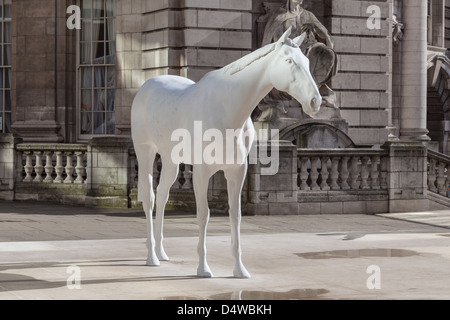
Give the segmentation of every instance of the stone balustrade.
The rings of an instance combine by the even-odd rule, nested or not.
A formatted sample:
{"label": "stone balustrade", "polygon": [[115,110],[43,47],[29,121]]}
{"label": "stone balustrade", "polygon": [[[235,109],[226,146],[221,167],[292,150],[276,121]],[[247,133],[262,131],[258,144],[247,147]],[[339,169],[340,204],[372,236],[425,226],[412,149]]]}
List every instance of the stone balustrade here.
{"label": "stone balustrade", "polygon": [[298,159],[297,163],[298,171],[298,186],[301,191],[325,191],[356,190],[374,190],[387,189],[387,163],[388,155],[385,150],[363,149],[323,149],[319,150],[303,149],[298,149]]}
{"label": "stone balustrade", "polygon": [[450,166],[450,157],[443,154],[428,150],[428,173],[427,177],[428,187],[428,191],[447,197],[449,197],[449,191],[450,177],[448,173]]}
{"label": "stone balustrade", "polygon": [[[450,157],[427,149],[422,143],[410,142],[388,142],[379,149],[362,148],[358,149],[299,149],[289,141],[280,141],[273,146],[258,145],[258,161],[250,164],[242,200],[244,211],[250,214],[312,214],[400,212],[404,210],[428,210],[431,202],[447,206]],[[0,199],[13,200],[57,201],[62,203],[95,206],[136,207],[141,205],[137,200],[138,165],[131,141],[126,138],[94,138],[87,144],[34,144],[24,143],[10,134],[0,141]],[[177,179],[172,188],[169,204],[170,208],[194,211],[196,206],[192,184],[192,166],[181,164]],[[217,173],[210,181],[208,197],[212,212],[227,212],[226,182],[223,174]],[[272,151],[278,152],[278,169],[274,175],[263,174],[263,169],[267,169],[270,160],[274,161]],[[157,157],[153,167],[154,187],[158,184],[162,168],[161,161]]]}
{"label": "stone balustrade", "polygon": [[[172,187],[172,189],[178,189],[191,190],[193,189],[192,180],[192,174],[193,166],[191,165],[180,164],[178,177]],[[129,174],[130,188],[133,189],[138,187],[138,174],[139,168],[135,152],[133,148],[129,152],[129,159],[130,163],[129,170]],[[158,154],[154,162],[153,175],[153,186],[156,187],[159,183],[162,167],[162,162]]]}
{"label": "stone balustrade", "polygon": [[86,183],[86,168],[87,146],[75,144],[18,144],[16,150],[17,154],[16,169],[16,182],[29,183],[43,183],[66,184],[82,184]]}

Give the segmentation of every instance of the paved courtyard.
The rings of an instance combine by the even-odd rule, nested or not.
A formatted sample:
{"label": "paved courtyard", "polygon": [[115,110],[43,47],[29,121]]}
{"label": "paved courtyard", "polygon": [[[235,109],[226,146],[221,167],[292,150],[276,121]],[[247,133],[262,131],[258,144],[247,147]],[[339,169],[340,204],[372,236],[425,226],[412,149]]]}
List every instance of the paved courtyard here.
{"label": "paved courtyard", "polygon": [[165,222],[165,248],[171,260],[158,267],[146,267],[146,224],[144,214],[137,210],[100,209],[37,203],[0,202],[0,299],[225,299],[280,300],[295,299],[450,299],[450,211],[377,215],[255,216],[243,216],[242,237],[243,261],[252,276],[251,280],[231,278],[233,266],[230,251],[229,225],[227,216],[213,215],[208,230],[208,260],[215,277],[211,279],[200,279],[195,277],[197,262],[197,227],[194,213],[168,212]]}

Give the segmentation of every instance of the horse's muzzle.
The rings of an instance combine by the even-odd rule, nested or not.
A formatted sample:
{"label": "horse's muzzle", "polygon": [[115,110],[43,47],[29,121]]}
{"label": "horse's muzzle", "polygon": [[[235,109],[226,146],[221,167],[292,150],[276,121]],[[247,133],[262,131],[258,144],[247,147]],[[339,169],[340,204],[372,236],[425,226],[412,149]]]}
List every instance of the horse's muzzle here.
{"label": "horse's muzzle", "polygon": [[321,104],[322,104],[322,99],[319,95],[319,98],[314,98],[312,99],[310,104],[311,108],[312,109],[314,114],[318,112],[319,112]]}

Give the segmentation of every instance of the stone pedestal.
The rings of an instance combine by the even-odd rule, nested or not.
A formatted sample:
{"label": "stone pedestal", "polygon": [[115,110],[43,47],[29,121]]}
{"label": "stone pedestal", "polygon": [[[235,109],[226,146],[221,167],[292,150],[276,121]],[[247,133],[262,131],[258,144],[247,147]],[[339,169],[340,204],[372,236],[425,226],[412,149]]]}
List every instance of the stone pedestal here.
{"label": "stone pedestal", "polygon": [[15,147],[17,144],[21,142],[21,139],[16,136],[12,134],[0,134],[0,200],[10,201],[14,200],[15,173],[16,154]]}
{"label": "stone pedestal", "polygon": [[298,215],[298,210],[297,193],[298,189],[297,184],[297,147],[289,141],[275,141],[259,141],[257,145],[258,151],[251,156],[249,160],[248,183],[249,195],[247,207],[247,213],[261,215]]}
{"label": "stone pedestal", "polygon": [[119,137],[101,137],[90,140],[88,147],[87,170],[87,180],[88,190],[86,198],[86,206],[107,206],[128,208],[128,182],[129,176],[128,172],[129,166],[129,150],[132,144],[131,139]]}
{"label": "stone pedestal", "polygon": [[389,150],[389,158],[387,170],[389,197],[389,212],[393,213],[397,212],[416,211],[421,211],[428,210],[427,187],[427,148],[422,142],[388,142],[382,147]]}

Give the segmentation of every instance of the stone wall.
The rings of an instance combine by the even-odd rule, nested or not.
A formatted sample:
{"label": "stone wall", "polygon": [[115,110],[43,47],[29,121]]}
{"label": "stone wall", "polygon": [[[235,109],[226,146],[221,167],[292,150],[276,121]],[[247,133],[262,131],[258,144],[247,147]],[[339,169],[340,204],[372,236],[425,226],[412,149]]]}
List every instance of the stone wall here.
{"label": "stone wall", "polygon": [[154,3],[154,1],[134,0],[130,1],[120,0],[116,0],[116,48],[117,52],[116,67],[116,83],[117,83],[115,103],[116,134],[129,136],[131,133],[131,106],[136,93],[145,81],[143,66],[142,42],[144,37],[143,31],[143,24],[145,17],[142,13],[147,3]]}
{"label": "stone wall", "polygon": [[252,6],[251,0],[222,0],[202,1],[198,0],[172,1],[156,0],[158,1],[146,1],[143,22],[143,66],[146,78],[164,74],[172,74],[184,76],[196,81],[209,71],[222,67],[250,52],[252,45],[252,18],[251,14]]}
{"label": "stone wall", "polygon": [[13,130],[20,135],[27,141],[50,142],[60,142],[71,139],[72,129],[75,124],[73,109],[75,100],[74,92],[75,88],[75,60],[74,33],[70,33],[66,27],[66,8],[75,1],[37,0],[18,1],[12,0],[12,7],[12,86]]}
{"label": "stone wall", "polygon": [[[387,139],[388,134],[386,128],[389,124],[389,111],[391,104],[391,82],[392,60],[391,27],[388,19],[390,15],[390,6],[389,1],[379,1],[375,3],[370,1],[336,0],[325,0],[325,18],[328,22],[335,44],[335,49],[339,56],[339,73],[331,80],[331,86],[336,92],[338,96],[338,103],[341,108],[342,117],[349,122],[349,135],[356,144],[368,145],[383,144]],[[368,7],[375,4],[380,8],[381,17],[380,28],[370,29],[367,25],[372,12],[368,11]]]}

